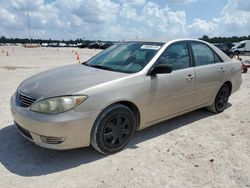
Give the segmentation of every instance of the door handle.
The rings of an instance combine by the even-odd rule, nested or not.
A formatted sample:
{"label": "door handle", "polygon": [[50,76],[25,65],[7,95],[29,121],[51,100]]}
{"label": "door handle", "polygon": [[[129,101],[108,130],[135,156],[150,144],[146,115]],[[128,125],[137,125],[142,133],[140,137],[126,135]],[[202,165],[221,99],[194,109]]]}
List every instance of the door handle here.
{"label": "door handle", "polygon": [[219,72],[222,72],[220,73],[225,72],[225,70],[222,66],[219,70]]}
{"label": "door handle", "polygon": [[190,74],[186,77],[186,79],[189,83],[191,81],[196,77],[194,75]]}

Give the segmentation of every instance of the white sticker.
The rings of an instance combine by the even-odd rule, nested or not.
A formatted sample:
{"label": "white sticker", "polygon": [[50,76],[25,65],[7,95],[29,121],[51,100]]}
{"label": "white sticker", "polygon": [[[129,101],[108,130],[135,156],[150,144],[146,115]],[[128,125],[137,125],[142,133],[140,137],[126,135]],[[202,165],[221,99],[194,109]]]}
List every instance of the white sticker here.
{"label": "white sticker", "polygon": [[154,50],[158,50],[162,47],[161,46],[153,45],[144,45],[140,47],[142,48],[140,49],[147,49]]}

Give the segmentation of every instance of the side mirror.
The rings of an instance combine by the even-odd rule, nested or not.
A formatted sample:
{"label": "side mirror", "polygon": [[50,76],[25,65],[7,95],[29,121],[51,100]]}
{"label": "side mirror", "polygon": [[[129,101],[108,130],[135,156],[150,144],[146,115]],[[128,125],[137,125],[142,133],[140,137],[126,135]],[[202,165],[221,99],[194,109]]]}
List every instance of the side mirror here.
{"label": "side mirror", "polygon": [[149,75],[164,74],[171,73],[172,71],[172,66],[170,65],[163,64],[159,64],[155,66],[151,68],[151,69],[148,74]]}

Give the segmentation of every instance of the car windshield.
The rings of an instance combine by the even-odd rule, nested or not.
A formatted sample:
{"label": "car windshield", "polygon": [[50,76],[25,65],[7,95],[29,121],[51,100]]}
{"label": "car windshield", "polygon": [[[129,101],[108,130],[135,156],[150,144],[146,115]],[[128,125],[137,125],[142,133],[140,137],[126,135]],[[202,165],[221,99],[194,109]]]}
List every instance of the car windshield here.
{"label": "car windshield", "polygon": [[147,64],[154,56],[164,43],[152,42],[123,42],[115,45],[103,51],[95,56],[84,64],[84,65],[102,69],[126,73],[135,73],[143,69]]}

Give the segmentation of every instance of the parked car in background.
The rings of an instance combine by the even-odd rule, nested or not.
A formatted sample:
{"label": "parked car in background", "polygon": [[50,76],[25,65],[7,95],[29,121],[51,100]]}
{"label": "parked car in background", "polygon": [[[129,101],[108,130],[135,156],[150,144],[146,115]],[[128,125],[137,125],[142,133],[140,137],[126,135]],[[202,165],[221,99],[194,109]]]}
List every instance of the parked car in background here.
{"label": "parked car in background", "polygon": [[215,43],[217,44],[213,44],[225,53],[225,54],[232,58],[233,54],[233,52],[231,50],[232,47],[234,46],[233,43]]}
{"label": "parked car in background", "polygon": [[229,97],[240,88],[242,79],[240,62],[234,62],[226,55],[213,45],[199,40],[173,40],[168,42],[146,41],[129,41],[116,44],[98,54],[86,62],[67,66],[43,72],[29,78],[22,82],[18,87],[10,102],[12,115],[15,127],[25,137],[39,146],[52,149],[69,149],[92,145],[96,150],[104,154],[108,154],[118,152],[126,146],[136,130],[139,130],[163,121],[194,110],[205,107],[215,113],[221,113],[227,108]]}
{"label": "parked car in background", "polygon": [[85,41],[83,42],[79,45],[76,47],[83,48],[87,48],[88,46],[91,42],[89,41]]}
{"label": "parked car in background", "polygon": [[106,49],[112,46],[114,44],[110,42],[104,43],[104,42],[100,45],[100,49]]}
{"label": "parked car in background", "polygon": [[94,42],[90,43],[87,47],[91,49],[99,49],[100,47],[100,46],[99,42]]}
{"label": "parked car in background", "polygon": [[113,42],[94,42],[87,41],[83,42],[79,45],[76,47],[83,48],[98,49],[106,49],[113,45]]}
{"label": "parked car in background", "polygon": [[250,40],[244,40],[246,41],[242,41],[233,47],[232,47],[231,51],[235,54],[242,54],[250,52]]}

